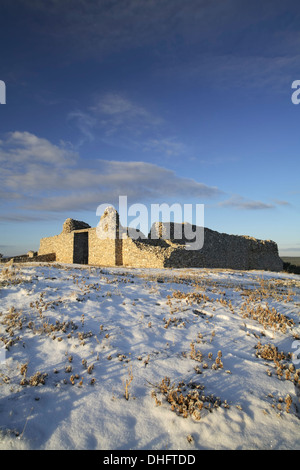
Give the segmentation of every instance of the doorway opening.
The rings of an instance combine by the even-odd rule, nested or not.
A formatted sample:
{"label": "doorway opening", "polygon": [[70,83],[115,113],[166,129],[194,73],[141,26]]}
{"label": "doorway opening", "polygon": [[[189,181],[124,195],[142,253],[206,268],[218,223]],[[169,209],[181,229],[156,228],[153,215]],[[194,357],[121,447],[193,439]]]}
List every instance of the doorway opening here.
{"label": "doorway opening", "polygon": [[88,264],[88,231],[84,232],[82,232],[74,233],[74,242],[73,259],[73,263],[78,264]]}

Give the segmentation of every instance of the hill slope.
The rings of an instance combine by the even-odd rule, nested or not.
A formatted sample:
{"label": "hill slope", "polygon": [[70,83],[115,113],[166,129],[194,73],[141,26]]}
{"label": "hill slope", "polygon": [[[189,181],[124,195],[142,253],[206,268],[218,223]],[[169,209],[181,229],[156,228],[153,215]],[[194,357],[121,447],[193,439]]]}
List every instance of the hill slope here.
{"label": "hill slope", "polygon": [[100,268],[41,263],[3,267],[1,274],[0,355],[0,449],[190,449],[299,449],[299,360],[297,354],[300,349],[299,307],[300,303],[300,277],[294,274],[196,269],[148,269]]}

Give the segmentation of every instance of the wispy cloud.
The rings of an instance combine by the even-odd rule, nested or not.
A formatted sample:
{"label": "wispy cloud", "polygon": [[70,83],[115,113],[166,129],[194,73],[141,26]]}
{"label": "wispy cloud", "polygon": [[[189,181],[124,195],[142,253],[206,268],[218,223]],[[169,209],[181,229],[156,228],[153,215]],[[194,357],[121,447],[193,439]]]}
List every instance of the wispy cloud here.
{"label": "wispy cloud", "polygon": [[157,116],[143,106],[137,103],[120,93],[109,92],[93,99],[93,103],[84,110],[78,110],[72,111],[68,114],[67,119],[75,124],[82,136],[80,144],[85,142],[94,140],[95,136],[99,136],[103,140],[109,141],[109,138],[116,146],[116,136],[120,146],[125,142],[136,142],[137,138],[145,137],[147,133],[157,132],[164,121],[161,117]]}
{"label": "wispy cloud", "polygon": [[280,246],[280,251],[283,252],[298,252],[300,255],[300,246],[292,246],[288,247],[282,248]]}
{"label": "wispy cloud", "polygon": [[276,205],[283,206],[291,206],[291,203],[287,201],[283,200],[273,199],[273,200]]}
{"label": "wispy cloud", "polygon": [[[257,2],[241,2],[237,0],[217,0],[210,2],[203,0],[190,0],[186,2],[179,0],[149,0],[145,1],[135,0],[110,1],[96,0],[92,2],[88,0],[50,0],[43,2],[36,0],[15,0],[15,2],[38,14],[40,22],[35,27],[42,33],[53,38],[62,47],[72,48],[77,57],[92,55],[97,57],[114,52],[153,44],[154,42],[182,38],[184,42],[190,46],[195,41],[209,49],[222,49],[225,39],[236,49],[239,46],[252,50],[256,44],[259,49],[262,44],[272,52],[274,47],[283,55],[287,44],[292,52],[298,49],[299,43],[298,29],[299,9],[293,0],[282,2],[276,1],[273,9],[268,3],[264,4]],[[276,30],[269,30],[268,24],[281,16],[289,19],[278,22]],[[223,36],[227,31],[227,39]],[[8,4],[9,0],[2,0]],[[272,33],[272,41],[269,40]]]}
{"label": "wispy cloud", "polygon": [[[44,217],[41,215],[35,216],[31,213],[32,214],[24,214],[24,211],[22,214],[18,213],[12,214],[5,214],[0,215],[0,222],[18,223],[38,222],[42,220],[49,220],[49,216],[48,214],[46,215],[45,213]],[[51,219],[55,219],[52,216]]]}
{"label": "wispy cloud", "polygon": [[[120,1],[88,0],[50,0],[43,2],[36,0],[14,0],[13,4],[22,7],[32,20],[28,23],[38,37],[50,44],[55,52],[55,59],[59,59],[56,48],[70,61],[94,58],[99,62],[103,61],[112,54],[124,53],[146,47],[149,55],[152,47],[152,56],[161,72],[168,73],[170,77],[184,78],[189,83],[193,77],[199,82],[201,78],[208,84],[219,87],[258,87],[284,89],[291,70],[297,74],[299,59],[299,51],[300,41],[298,29],[299,19],[299,7],[294,0],[274,1],[271,8],[268,2],[242,2],[238,0],[216,0],[212,2],[205,0],[190,0],[186,2],[179,0],[124,0]],[[1,0],[5,4],[11,4],[11,0]]]}
{"label": "wispy cloud", "polygon": [[67,117],[69,121],[74,123],[80,133],[78,148],[83,144],[98,139],[107,144],[116,147],[138,150],[168,157],[187,155],[191,153],[187,146],[176,137],[170,135],[168,123],[160,116],[151,111],[144,106],[125,96],[121,93],[108,92],[94,99],[94,102],[83,111],[78,110],[70,112]]}
{"label": "wispy cloud", "polygon": [[232,197],[225,201],[220,202],[218,205],[222,207],[227,207],[236,209],[241,210],[255,210],[272,209],[275,207],[273,204],[269,204],[259,201],[252,200],[248,200],[241,196],[235,195],[237,196],[232,196]]}
{"label": "wispy cloud", "polygon": [[94,140],[96,134],[94,134],[97,122],[95,118],[89,113],[78,110],[72,111],[67,115],[67,120],[71,122],[75,122],[75,124],[79,131],[81,135],[77,144],[78,148],[87,141],[90,142]]}
{"label": "wispy cloud", "polygon": [[163,76],[171,77],[175,75],[182,83],[187,84],[196,81],[209,88],[230,89],[264,90],[267,93],[276,91],[277,94],[282,92],[286,93],[286,89],[289,82],[297,71],[300,57],[299,53],[279,55],[271,54],[270,56],[262,55],[258,51],[255,53],[242,55],[222,52],[222,54],[218,53],[209,54],[203,52],[192,57],[183,58],[181,63],[169,64],[162,65],[160,69],[157,73]]}
{"label": "wispy cloud", "polygon": [[185,145],[174,138],[161,138],[151,139],[147,140],[144,144],[143,150],[148,152],[152,152],[154,151],[158,153],[163,154],[169,157],[172,157],[187,154],[188,150]]}
{"label": "wispy cloud", "polygon": [[142,106],[136,103],[119,93],[109,92],[98,98],[97,102],[89,108],[95,115],[101,115],[109,117],[118,123],[123,123],[129,120],[136,119],[141,119],[143,123],[148,123],[152,125],[161,125],[162,119],[155,116]]}
{"label": "wispy cloud", "polygon": [[[43,2],[36,0],[14,0],[39,15],[41,24],[34,25],[40,33],[50,35],[62,48],[66,48],[79,58],[90,56],[100,58],[113,52],[150,45],[159,40],[166,40],[179,34],[186,38],[191,38],[196,34],[203,36],[208,34],[212,39],[218,30],[217,23],[212,32],[207,20],[222,19],[224,23],[228,23],[228,13],[224,15],[224,2],[217,0],[212,6],[204,0],[192,0],[186,3],[179,0],[166,1],[156,0],[147,1],[133,0],[111,1],[96,0],[92,2],[88,0],[66,0],[62,1],[50,0]],[[44,17],[48,21],[43,21]]]}

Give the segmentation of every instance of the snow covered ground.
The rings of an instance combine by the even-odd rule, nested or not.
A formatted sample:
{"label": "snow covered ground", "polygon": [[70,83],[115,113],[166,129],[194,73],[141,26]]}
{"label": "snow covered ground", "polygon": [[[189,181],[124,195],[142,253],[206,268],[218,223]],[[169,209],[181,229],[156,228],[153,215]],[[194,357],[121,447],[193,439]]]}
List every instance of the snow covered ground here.
{"label": "snow covered ground", "polygon": [[271,449],[300,449],[300,376],[300,276],[280,273],[198,269],[152,269],[103,268],[61,264],[28,264],[3,266],[0,276],[0,449],[81,449],[130,450]]}

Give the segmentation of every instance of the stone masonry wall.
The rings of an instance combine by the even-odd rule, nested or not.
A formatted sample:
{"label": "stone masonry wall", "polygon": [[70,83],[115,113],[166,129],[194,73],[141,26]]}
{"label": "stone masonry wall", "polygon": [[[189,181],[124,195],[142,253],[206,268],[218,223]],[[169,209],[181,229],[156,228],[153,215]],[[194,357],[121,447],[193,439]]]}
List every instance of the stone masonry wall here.
{"label": "stone masonry wall", "polygon": [[59,235],[40,239],[40,247],[37,255],[43,255],[49,253],[56,253],[56,261],[66,263],[73,263],[73,240],[74,236],[72,231],[71,233],[62,233]]}
{"label": "stone masonry wall", "polygon": [[112,266],[116,266],[116,245],[115,240],[107,239],[100,239],[97,235],[96,228],[92,228],[88,230],[89,236],[89,264],[93,265]]}
{"label": "stone masonry wall", "polygon": [[269,240],[259,240],[251,237],[225,234],[221,233],[205,228],[204,231],[204,244],[202,250],[186,250],[182,244],[173,244],[170,255],[165,261],[165,266],[180,267],[178,266],[191,267],[226,268],[235,269],[258,269],[274,271],[279,271],[283,269],[283,264],[278,254],[277,244]]}
{"label": "stone masonry wall", "polygon": [[89,236],[89,264],[93,265],[112,266],[150,267],[162,268],[164,264],[164,257],[158,246],[154,251],[146,247],[139,242],[135,241],[128,237],[124,237],[123,239],[98,239],[96,228],[93,228],[88,230]]}
{"label": "stone masonry wall", "polygon": [[124,266],[142,268],[163,268],[164,266],[165,254],[160,247],[138,241],[133,240],[130,238],[126,238],[121,240],[122,244],[122,258]]}

